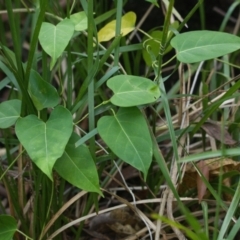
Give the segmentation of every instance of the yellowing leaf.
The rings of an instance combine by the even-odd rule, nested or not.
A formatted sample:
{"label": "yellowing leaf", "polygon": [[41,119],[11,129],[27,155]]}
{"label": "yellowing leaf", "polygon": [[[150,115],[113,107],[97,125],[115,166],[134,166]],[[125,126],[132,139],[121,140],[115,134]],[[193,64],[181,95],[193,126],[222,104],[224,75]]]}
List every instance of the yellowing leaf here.
{"label": "yellowing leaf", "polygon": [[[124,36],[134,30],[136,19],[136,14],[133,12],[128,12],[122,17],[121,22],[121,32],[122,36]],[[114,37],[115,36],[116,24],[116,20],[113,20],[107,24],[101,29],[99,30],[98,35],[98,41],[101,42],[108,41]]]}

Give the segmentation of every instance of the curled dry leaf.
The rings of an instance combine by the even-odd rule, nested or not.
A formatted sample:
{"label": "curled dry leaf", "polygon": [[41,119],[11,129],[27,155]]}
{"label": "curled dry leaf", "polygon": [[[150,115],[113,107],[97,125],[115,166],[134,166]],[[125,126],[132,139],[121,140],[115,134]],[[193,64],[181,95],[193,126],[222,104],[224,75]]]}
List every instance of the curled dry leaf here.
{"label": "curled dry leaf", "polygon": [[[200,174],[197,174],[197,186],[198,198],[199,202],[201,202],[203,198],[206,193],[207,188],[203,181],[202,182],[202,178],[198,175]],[[209,181],[209,168],[208,163],[207,165],[205,161],[199,161],[197,164],[198,169],[200,170],[202,174],[206,179],[207,180]]]}
{"label": "curled dry leaf", "polygon": [[237,143],[231,136],[228,131],[221,126],[217,123],[213,121],[207,121],[201,126],[208,135],[221,142],[227,145],[235,145]]}
{"label": "curled dry leaf", "polygon": [[[213,180],[215,178],[221,174],[223,174],[232,171],[238,171],[240,174],[240,162],[238,162],[228,158],[223,159],[219,158],[216,158],[212,159],[204,160],[204,165],[203,169],[207,166],[208,167],[209,175],[209,181]],[[195,168],[192,163],[187,163],[184,177],[183,178],[182,182],[179,186],[179,194],[181,195],[185,194],[190,191],[197,188],[197,179],[198,174]],[[226,178],[223,182],[224,187],[225,186],[230,186],[231,180],[230,178]],[[224,195],[225,200],[231,200],[231,196],[227,195]],[[202,200],[203,196],[199,195],[199,199]],[[208,194],[207,191],[204,196],[205,198]],[[204,170],[199,169],[199,170],[204,171],[206,170]],[[205,172],[205,178],[207,174]]]}

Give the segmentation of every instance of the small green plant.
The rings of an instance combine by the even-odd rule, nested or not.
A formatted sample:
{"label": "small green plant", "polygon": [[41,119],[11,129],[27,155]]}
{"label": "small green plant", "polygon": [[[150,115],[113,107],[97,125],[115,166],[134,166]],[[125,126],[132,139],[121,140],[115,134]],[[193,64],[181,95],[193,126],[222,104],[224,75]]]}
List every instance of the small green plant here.
{"label": "small green plant", "polygon": [[[9,167],[0,171],[0,178],[10,190],[14,207],[11,211],[13,216],[0,215],[0,239],[12,239],[15,232],[29,236],[29,239],[50,239],[57,234],[61,224],[61,220],[48,232],[64,200],[63,195],[66,184],[65,180],[73,186],[90,193],[88,210],[93,203],[97,209],[97,195],[103,196],[103,183],[99,175],[103,170],[101,163],[118,159],[132,166],[141,172],[146,183],[153,160],[156,161],[165,181],[179,205],[179,209],[187,216],[186,223],[191,226],[192,230],[162,216],[155,217],[177,229],[183,230],[190,239],[208,239],[209,233],[204,232],[196,219],[183,204],[175,188],[176,182],[159,150],[156,134],[156,120],[160,106],[164,109],[169,136],[172,142],[173,158],[177,161],[176,166],[183,162],[197,161],[212,156],[237,155],[238,149],[225,149],[200,155],[194,154],[183,159],[177,145],[175,128],[171,118],[169,98],[165,89],[165,79],[162,74],[163,66],[171,61],[192,64],[216,58],[240,50],[240,38],[234,35],[216,31],[190,31],[186,33],[179,33],[186,22],[170,24],[170,16],[177,11],[173,8],[174,1],[169,1],[163,29],[155,34],[148,34],[138,29],[148,38],[145,42],[144,58],[153,70],[154,78],[126,74],[120,63],[119,54],[126,51],[120,47],[121,38],[134,30],[136,15],[132,12],[122,16],[120,1],[116,5],[116,18],[96,33],[96,22],[102,23],[107,17],[103,15],[94,20],[93,1],[81,0],[83,11],[72,14],[73,5],[67,7],[66,18],[57,17],[50,14],[51,18],[44,20],[44,16],[49,14],[47,1],[42,1],[36,9],[32,20],[34,24],[29,53],[26,63],[22,62],[20,52],[21,44],[14,40],[14,52],[0,41],[1,60],[1,68],[7,76],[4,86],[11,85],[13,93],[9,95],[9,99],[0,104],[0,127],[7,136],[13,130],[17,138],[12,137],[19,146],[19,151],[14,160],[10,157],[12,149],[6,136],[6,142]],[[22,177],[17,184],[8,179],[8,172],[15,163],[24,172],[23,166],[30,165],[28,171],[23,176],[32,180],[35,194],[33,208],[34,217],[29,220],[21,208],[26,204],[27,200],[23,194],[24,182]],[[203,180],[212,194],[218,199],[219,205],[227,211],[227,216],[217,237],[216,231],[213,239],[233,239],[237,232],[237,226],[227,231],[239,203],[239,190],[235,194],[230,208],[220,199],[206,179]],[[223,102],[237,93],[240,83],[236,81],[217,102],[205,107],[204,117],[190,130],[193,134],[198,131],[201,125]],[[13,39],[18,38],[11,3],[6,4]],[[176,55],[164,63],[163,55],[172,50],[176,50]],[[109,152],[103,160],[97,155],[97,150]],[[88,121],[87,133],[80,125],[87,117]],[[107,49],[100,43],[114,39]],[[150,120],[145,112],[146,107],[153,111]],[[20,232],[13,217],[20,220],[22,225]],[[80,39],[84,50],[80,51],[76,43]],[[43,211],[38,210],[43,198]],[[66,71],[61,73],[62,69],[61,64],[65,64]],[[98,144],[98,135],[105,143]],[[133,46],[129,45],[127,51],[131,52]],[[53,79],[57,73],[57,86]],[[113,57],[112,64],[105,62]],[[159,54],[152,48],[159,47]],[[83,77],[82,83],[75,79]],[[79,72],[73,78],[74,70]],[[149,1],[157,6],[157,1]],[[27,229],[31,220],[31,230]],[[235,226],[240,225],[239,218]],[[39,42],[42,49],[37,48]],[[41,64],[41,71],[37,66]],[[58,24],[51,23],[50,19]],[[189,17],[195,12],[191,11]],[[64,217],[62,221],[67,221]]]}

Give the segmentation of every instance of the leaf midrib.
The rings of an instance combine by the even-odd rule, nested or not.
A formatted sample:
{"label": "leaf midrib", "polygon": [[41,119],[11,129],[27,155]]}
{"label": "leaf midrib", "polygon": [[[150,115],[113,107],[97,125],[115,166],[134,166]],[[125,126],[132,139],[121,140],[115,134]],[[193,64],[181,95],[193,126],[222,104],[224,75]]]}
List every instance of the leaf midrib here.
{"label": "leaf midrib", "polygon": [[126,132],[122,126],[120,122],[117,117],[118,116],[114,116],[117,122],[122,130],[124,134],[131,144],[137,154],[138,158],[139,158],[141,163],[143,167],[143,170],[145,170],[145,167],[142,161],[141,160],[141,155],[140,157],[139,153],[135,147],[133,143],[128,136]]}
{"label": "leaf midrib", "polygon": [[[185,50],[179,50],[178,55],[180,53],[184,53],[190,51],[195,51],[196,49],[200,49],[207,48],[218,45],[219,47],[221,45],[226,46],[226,43],[218,43],[220,44],[213,43],[215,44],[211,44],[200,46],[194,47],[189,49],[189,48]],[[235,44],[232,44],[234,45],[237,44],[235,45],[239,45],[238,49],[239,47],[240,49],[240,44],[235,43]]]}

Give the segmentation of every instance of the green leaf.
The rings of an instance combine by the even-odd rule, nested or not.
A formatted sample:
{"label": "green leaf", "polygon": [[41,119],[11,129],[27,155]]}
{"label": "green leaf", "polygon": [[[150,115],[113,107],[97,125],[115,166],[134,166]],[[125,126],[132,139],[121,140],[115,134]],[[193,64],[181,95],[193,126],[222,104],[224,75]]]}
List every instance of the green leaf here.
{"label": "green leaf", "polygon": [[73,22],[69,19],[65,19],[58,23],[55,27],[52,23],[43,22],[41,28],[39,35],[39,40],[42,47],[46,53],[52,57],[51,63],[50,65],[50,69],[52,69],[57,60],[58,57],[60,57],[70,40],[73,35],[74,31],[74,26]]}
{"label": "green leaf", "polygon": [[226,33],[221,32],[209,31],[203,30],[205,31],[194,31],[181,34],[174,37],[171,41],[171,45],[176,49],[177,53],[177,59],[182,62],[187,63],[191,63],[198,62],[214,58],[219,57],[237,50],[240,48],[240,38],[234,35]]}
{"label": "green leaf", "polygon": [[21,101],[16,99],[12,100],[6,101],[0,104],[0,128],[7,128],[15,124],[16,120],[20,117],[21,107]]}
{"label": "green leaf", "polygon": [[28,153],[33,162],[52,180],[52,169],[55,162],[58,158],[62,156],[66,145],[71,135],[73,126],[71,113],[68,110],[61,106],[57,106],[52,112],[47,122],[46,123],[39,119],[34,115],[30,115],[24,118],[19,119],[16,124],[16,133],[18,138]]}
{"label": "green leaf", "polygon": [[79,188],[87,191],[101,193],[99,185],[98,175],[95,164],[90,153],[88,148],[84,145],[81,145],[75,148],[75,143],[79,140],[79,136],[74,132],[71,137],[61,158],[57,160],[54,166],[55,170],[59,173],[60,176],[69,182],[73,185]]}
{"label": "green leaf", "polygon": [[152,81],[146,78],[128,75],[119,75],[109,79],[107,82],[107,86],[114,92],[114,94],[110,100],[113,104],[118,106],[125,107],[136,106],[151,103],[156,101],[160,96],[160,92],[158,86]]}
{"label": "green leaf", "polygon": [[3,56],[5,57],[1,58],[1,62],[2,60],[7,66],[11,66],[13,68],[17,69],[17,65],[15,53],[7,47],[6,46],[2,46]]}
{"label": "green leaf", "polygon": [[131,108],[120,108],[117,114],[113,116],[104,116],[98,121],[97,126],[99,133],[102,138],[110,148],[117,156],[137,169],[144,173],[144,179],[146,179],[147,173],[152,160],[152,143],[150,134],[148,128],[147,124],[142,114],[138,108],[133,107]]}
{"label": "green leaf", "polygon": [[169,219],[163,216],[161,216],[157,214],[152,214],[152,217],[156,219],[158,219],[162,221],[168,225],[176,228],[185,232],[188,237],[193,240],[206,240],[208,239],[205,233],[201,232],[195,233],[192,229],[185,226],[179,223]]}
{"label": "green leaf", "polygon": [[59,100],[59,97],[56,89],[50,84],[42,79],[42,78],[36,71],[32,70],[31,70],[29,82],[29,86],[28,90],[32,100],[37,110],[41,110],[45,108],[54,107],[58,104]]}
{"label": "green leaf", "polygon": [[[9,63],[6,58],[7,57],[2,57],[0,63],[0,70],[5,73],[8,78],[18,90],[19,91],[21,92],[19,85],[11,69],[10,70],[11,66],[10,68]],[[3,49],[7,52],[9,57],[12,61],[15,65],[16,63],[15,58],[12,59],[12,56],[11,51],[4,46]]]}
{"label": "green leaf", "polygon": [[0,215],[0,239],[5,240],[12,240],[14,234],[17,229],[17,224],[16,220],[12,217],[8,215]]}
{"label": "green leaf", "polygon": [[75,27],[75,31],[82,31],[87,29],[88,20],[86,15],[85,12],[81,11],[83,12],[79,12],[71,15],[70,18],[70,19],[73,23]]}
{"label": "green leaf", "polygon": [[[238,182],[238,185],[235,191],[235,193],[230,205],[227,211],[220,229],[219,234],[217,240],[219,240],[223,239],[227,232],[231,227],[232,220],[234,216],[234,215],[239,207],[240,199],[240,182]],[[229,239],[231,238],[226,238]],[[236,215],[237,217],[237,214]],[[238,215],[239,217],[239,214]]]}
{"label": "green leaf", "polygon": [[[121,22],[121,32],[122,36],[124,36],[134,30],[136,21],[136,14],[133,12],[128,12],[122,17]],[[101,29],[99,30],[98,35],[98,41],[101,42],[108,41],[115,37],[116,25],[116,20],[113,20],[107,24]]]}
{"label": "green leaf", "polygon": [[[162,31],[156,30],[157,31],[153,31],[149,34],[152,38],[150,39],[146,37],[142,40],[144,41],[143,46],[144,46],[143,51],[143,57],[145,61],[148,66],[151,66],[154,61],[156,61],[156,60],[159,55],[159,51],[160,47],[162,47],[161,43],[162,35]],[[168,52],[173,48],[169,45],[167,49],[165,50],[164,54]]]}
{"label": "green leaf", "polygon": [[230,231],[228,237],[227,235],[227,240],[233,240],[237,239],[235,238],[239,231],[240,227],[240,216],[236,222],[235,222]]}

